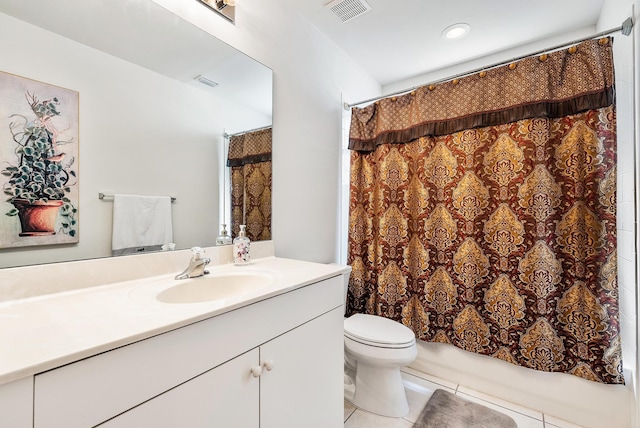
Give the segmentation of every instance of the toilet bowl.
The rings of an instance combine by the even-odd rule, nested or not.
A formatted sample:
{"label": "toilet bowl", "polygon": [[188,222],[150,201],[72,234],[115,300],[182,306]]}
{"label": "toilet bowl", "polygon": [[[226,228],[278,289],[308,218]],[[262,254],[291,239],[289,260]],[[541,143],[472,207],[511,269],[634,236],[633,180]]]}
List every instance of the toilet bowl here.
{"label": "toilet bowl", "polygon": [[[409,408],[399,368],[409,365],[417,356],[417,349],[414,332],[402,324],[387,318],[365,314],[355,314],[344,320],[344,352],[345,356],[344,373],[344,398],[359,408],[384,416],[393,417],[402,417],[408,414]],[[344,275],[344,300],[346,308],[350,271]]]}
{"label": "toilet bowl", "polygon": [[400,417],[408,415],[409,409],[399,368],[412,363],[418,354],[413,331],[398,322],[378,316],[363,314],[356,314],[344,320],[345,378],[345,398],[359,408],[381,415],[391,417]]}

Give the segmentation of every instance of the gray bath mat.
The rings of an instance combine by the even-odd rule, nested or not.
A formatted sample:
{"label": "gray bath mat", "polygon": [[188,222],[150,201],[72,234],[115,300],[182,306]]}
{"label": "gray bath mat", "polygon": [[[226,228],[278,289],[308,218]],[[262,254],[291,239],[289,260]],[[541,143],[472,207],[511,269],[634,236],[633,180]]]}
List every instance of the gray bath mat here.
{"label": "gray bath mat", "polygon": [[517,425],[513,419],[506,415],[481,405],[463,399],[441,389],[437,389],[433,394],[422,411],[418,420],[413,426],[415,428],[517,428]]}

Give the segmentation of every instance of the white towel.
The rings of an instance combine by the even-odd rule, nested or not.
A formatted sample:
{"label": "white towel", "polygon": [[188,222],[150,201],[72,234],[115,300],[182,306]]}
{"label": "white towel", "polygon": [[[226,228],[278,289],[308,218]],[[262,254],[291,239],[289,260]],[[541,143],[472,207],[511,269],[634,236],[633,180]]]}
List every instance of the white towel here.
{"label": "white towel", "polygon": [[120,255],[152,250],[159,250],[163,244],[173,242],[171,206],[171,198],[167,196],[146,196],[119,194],[114,194],[113,215],[112,248],[113,255]]}

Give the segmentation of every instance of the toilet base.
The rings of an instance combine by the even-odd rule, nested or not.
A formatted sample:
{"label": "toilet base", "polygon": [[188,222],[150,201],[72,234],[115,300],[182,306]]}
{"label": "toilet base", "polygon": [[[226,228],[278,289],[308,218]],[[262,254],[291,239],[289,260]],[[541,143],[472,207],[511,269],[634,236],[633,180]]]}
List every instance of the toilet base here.
{"label": "toilet base", "polygon": [[[350,401],[357,407],[379,415],[390,417],[405,417],[409,412],[409,408],[404,387],[401,376],[400,371],[398,367],[382,367],[378,366],[374,367],[358,362],[356,373],[355,388],[351,390],[352,398],[347,396],[348,401]],[[347,386],[345,382],[345,393]]]}

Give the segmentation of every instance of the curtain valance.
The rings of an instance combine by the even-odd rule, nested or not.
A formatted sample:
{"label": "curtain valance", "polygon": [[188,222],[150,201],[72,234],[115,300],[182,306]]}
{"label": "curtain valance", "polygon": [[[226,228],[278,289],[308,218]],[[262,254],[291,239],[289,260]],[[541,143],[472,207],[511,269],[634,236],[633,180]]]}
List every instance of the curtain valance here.
{"label": "curtain valance", "polygon": [[612,105],[614,101],[614,80],[611,37],[598,40],[588,40],[570,48],[535,57],[529,57],[514,63],[465,77],[438,84],[421,87],[406,95],[383,99],[363,108],[352,108],[349,149],[367,152],[373,151],[378,145],[389,143],[405,143],[421,137],[447,135],[461,130],[503,124],[536,117],[558,118],[592,109],[596,109]]}
{"label": "curtain valance", "polygon": [[255,163],[271,161],[272,151],[272,128],[266,128],[266,129],[233,136],[230,139],[227,166],[232,167]]}

